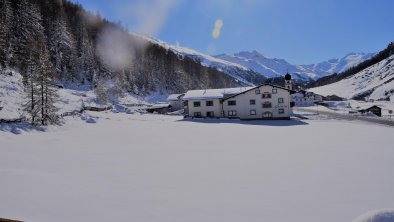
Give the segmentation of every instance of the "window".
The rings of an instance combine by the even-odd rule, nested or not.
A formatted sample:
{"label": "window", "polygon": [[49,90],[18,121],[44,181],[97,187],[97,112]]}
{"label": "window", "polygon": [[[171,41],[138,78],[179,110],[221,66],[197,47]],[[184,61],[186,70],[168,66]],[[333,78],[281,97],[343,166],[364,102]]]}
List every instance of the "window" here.
{"label": "window", "polygon": [[213,111],[209,111],[209,113],[208,111],[206,116],[210,118],[214,117],[214,112]]}
{"label": "window", "polygon": [[235,106],[236,105],[236,101],[234,100],[230,100],[232,101],[228,101],[228,106]]}
{"label": "window", "polygon": [[284,103],[284,99],[282,98],[278,98],[278,103]]}
{"label": "window", "polygon": [[262,104],[262,108],[272,108],[272,104],[269,102],[265,102]]}
{"label": "window", "polygon": [[272,94],[276,94],[277,93],[277,89],[275,88],[272,89]]}
{"label": "window", "polygon": [[264,99],[271,98],[271,94],[269,93],[265,93],[263,94],[262,95],[263,100]]}
{"label": "window", "polygon": [[255,105],[256,103],[256,101],[254,100],[250,100],[250,105]]}
{"label": "window", "polygon": [[235,111],[228,111],[228,116],[231,117],[237,116],[237,112]]}
{"label": "window", "polygon": [[278,112],[280,114],[284,114],[285,113],[284,109],[279,109]]}
{"label": "window", "polygon": [[263,113],[263,118],[272,118],[272,113],[270,112],[267,112]]}
{"label": "window", "polygon": [[201,112],[194,112],[194,117],[198,117],[197,118],[201,117]]}
{"label": "window", "polygon": [[196,107],[200,107],[201,106],[201,102],[199,101],[195,101],[194,103],[193,101],[193,106]]}
{"label": "window", "polygon": [[250,115],[256,115],[256,110],[250,110]]}
{"label": "window", "polygon": [[206,106],[213,106],[213,101],[206,101]]}
{"label": "window", "polygon": [[260,92],[261,94],[260,89],[256,89],[255,92],[255,94],[260,94]]}

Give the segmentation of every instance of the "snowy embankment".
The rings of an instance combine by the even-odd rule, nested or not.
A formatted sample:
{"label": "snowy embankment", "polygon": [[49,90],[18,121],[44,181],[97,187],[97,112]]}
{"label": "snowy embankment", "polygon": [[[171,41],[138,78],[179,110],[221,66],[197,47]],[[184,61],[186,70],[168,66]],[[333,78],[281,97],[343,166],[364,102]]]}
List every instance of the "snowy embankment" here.
{"label": "snowy embankment", "polygon": [[365,97],[375,100],[389,100],[394,103],[394,55],[350,77],[335,83],[323,86],[310,89],[313,92],[325,96],[334,94],[338,96],[350,99],[355,98],[361,99]]}
{"label": "snowy embankment", "polygon": [[394,152],[392,145],[393,128],[354,122],[329,120],[296,121],[183,120],[181,117],[116,113],[88,113],[96,118],[96,124],[88,124],[77,118],[68,117],[64,127],[49,127],[46,132],[33,132],[16,135],[0,130],[0,216],[28,221],[103,221],[176,222],[259,221],[348,222],[367,211],[377,209],[383,209],[394,206],[394,179],[392,175]]}

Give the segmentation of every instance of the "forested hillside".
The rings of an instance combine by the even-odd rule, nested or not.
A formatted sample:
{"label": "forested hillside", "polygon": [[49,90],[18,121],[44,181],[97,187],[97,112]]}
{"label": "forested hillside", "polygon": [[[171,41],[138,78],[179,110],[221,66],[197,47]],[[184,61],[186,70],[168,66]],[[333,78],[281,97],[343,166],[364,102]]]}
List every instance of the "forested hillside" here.
{"label": "forested hillside", "polygon": [[0,65],[2,70],[13,69],[20,72],[28,83],[31,74],[40,76],[45,74],[42,70],[44,65],[48,77],[65,85],[74,87],[85,86],[95,88],[100,92],[111,89],[122,90],[140,95],[144,95],[150,92],[183,92],[188,89],[197,88],[204,88],[227,87],[242,84],[219,70],[203,66],[199,62],[188,57],[178,55],[172,51],[130,33],[117,24],[109,22],[98,15],[87,12],[79,5],[61,0],[0,0]]}

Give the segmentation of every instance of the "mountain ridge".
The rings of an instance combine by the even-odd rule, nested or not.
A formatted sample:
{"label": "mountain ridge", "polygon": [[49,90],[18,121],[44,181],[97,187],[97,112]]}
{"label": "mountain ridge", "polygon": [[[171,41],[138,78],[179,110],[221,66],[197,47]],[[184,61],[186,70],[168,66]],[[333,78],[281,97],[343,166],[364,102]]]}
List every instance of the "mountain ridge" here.
{"label": "mountain ridge", "polygon": [[314,80],[338,72],[342,72],[372,57],[376,53],[349,53],[341,58],[331,59],[314,64],[304,65],[295,65],[290,63],[284,59],[276,58],[271,58],[256,50],[244,51],[232,54],[220,54],[213,57],[242,65],[267,77],[271,78],[280,76],[288,72],[294,74],[295,78],[307,81]]}

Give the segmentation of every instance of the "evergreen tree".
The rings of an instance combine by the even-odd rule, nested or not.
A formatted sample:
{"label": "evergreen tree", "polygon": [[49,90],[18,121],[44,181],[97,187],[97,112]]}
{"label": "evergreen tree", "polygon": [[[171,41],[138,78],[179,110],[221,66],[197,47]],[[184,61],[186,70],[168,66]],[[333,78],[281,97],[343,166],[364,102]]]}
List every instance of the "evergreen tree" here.
{"label": "evergreen tree", "polygon": [[61,80],[75,82],[77,78],[75,70],[75,43],[74,39],[72,35],[69,31],[65,20],[60,16],[53,24],[51,28],[49,39],[49,49],[54,66]]}
{"label": "evergreen tree", "polygon": [[12,58],[12,53],[10,41],[11,40],[10,33],[11,35],[12,10],[10,5],[9,0],[0,0],[0,53],[0,68],[9,66],[10,60],[11,56]]}
{"label": "evergreen tree", "polygon": [[30,115],[31,123],[34,124],[40,124],[44,125],[56,122],[56,109],[54,105],[55,91],[50,87],[53,76],[53,70],[46,44],[47,42],[44,33],[44,29],[41,24],[42,20],[41,15],[34,4],[29,14],[35,17],[34,22],[30,24],[32,28],[27,37],[25,49],[27,57],[22,63],[22,68],[28,101],[23,109]]}
{"label": "evergreen tree", "polygon": [[95,76],[97,72],[97,67],[95,59],[95,50],[92,42],[88,35],[88,32],[86,26],[84,22],[79,23],[78,32],[79,35],[77,41],[78,59],[77,57],[78,63],[78,68],[80,75],[79,79],[81,79],[83,84],[90,83],[92,83]]}

